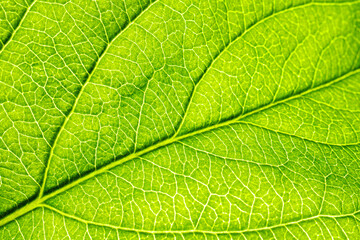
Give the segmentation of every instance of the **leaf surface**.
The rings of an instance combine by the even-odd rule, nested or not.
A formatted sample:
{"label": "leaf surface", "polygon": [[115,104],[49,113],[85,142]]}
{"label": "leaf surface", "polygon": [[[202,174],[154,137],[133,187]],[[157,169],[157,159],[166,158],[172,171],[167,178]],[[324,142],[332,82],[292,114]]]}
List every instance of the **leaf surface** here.
{"label": "leaf surface", "polygon": [[127,0],[17,1],[0,1],[0,177],[0,239],[7,239],[228,239],[301,239],[356,238],[360,233],[360,4],[356,1],[238,1],[234,0],[214,1]]}

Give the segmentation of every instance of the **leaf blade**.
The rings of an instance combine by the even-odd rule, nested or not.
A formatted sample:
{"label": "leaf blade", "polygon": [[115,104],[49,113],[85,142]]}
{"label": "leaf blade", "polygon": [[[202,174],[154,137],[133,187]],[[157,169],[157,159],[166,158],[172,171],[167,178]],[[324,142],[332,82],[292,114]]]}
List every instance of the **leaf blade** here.
{"label": "leaf blade", "polygon": [[[358,183],[357,174],[359,154],[358,142],[359,116],[358,70],[359,58],[356,36],[357,9],[360,5],[355,3],[298,6],[301,11],[290,10],[288,16],[301,16],[302,10],[310,12],[320,8],[326,13],[341,11],[352,13],[329,18],[335,26],[342,24],[342,31],[352,33],[333,40],[338,45],[324,44],[331,54],[318,51],[321,61],[316,62],[312,79],[318,79],[322,60],[332,62],[332,57],[344,53],[351,60],[336,62],[333,72],[327,72],[319,83],[311,82],[290,94],[284,94],[281,89],[284,72],[282,68],[279,85],[272,90],[274,95],[264,94],[268,100],[264,103],[232,115],[223,114],[221,110],[235,106],[233,102],[220,104],[219,117],[193,109],[193,104],[206,102],[198,99],[188,101],[166,98],[171,95],[163,87],[170,84],[164,66],[179,74],[183,70],[171,67],[171,62],[160,61],[167,54],[157,55],[156,48],[161,48],[162,35],[155,36],[152,31],[160,28],[151,24],[161,11],[170,17],[169,11],[176,12],[169,3],[160,2],[153,13],[144,14],[132,28],[134,35],[121,37],[120,44],[109,51],[102,65],[98,60],[90,74],[94,71],[94,82],[76,108],[72,105],[70,113],[77,112],[69,128],[65,120],[64,128],[67,135],[54,141],[67,145],[68,153],[79,152],[88,163],[81,162],[81,158],[62,159],[79,165],[72,169],[69,164],[61,170],[62,160],[47,168],[58,174],[65,174],[65,178],[54,177],[44,195],[44,183],[39,197],[1,219],[2,235],[6,237],[10,228],[25,238],[32,238],[28,231],[33,228],[40,239],[48,230],[58,237],[69,232],[67,228],[77,228],[72,238],[99,237],[95,224],[102,225],[100,236],[111,236],[115,238],[144,237],[211,237],[276,238],[285,236],[300,237],[312,237],[314,233],[320,231],[323,237],[329,236],[353,237],[358,230]],[[157,110],[145,107],[134,123],[135,140],[132,147],[123,142],[125,151],[107,153],[108,149],[99,143],[99,132],[106,130],[104,137],[111,133],[96,122],[96,116],[108,125],[112,120],[104,118],[104,107],[94,100],[112,101],[109,109],[121,109],[122,97],[143,104],[152,101]],[[104,82],[104,73],[111,70],[122,69],[118,66],[128,66],[129,71],[142,70],[136,74],[148,80],[146,87],[142,85],[143,97],[136,99],[131,85],[116,85],[114,81]],[[180,117],[189,110],[207,117],[210,121],[191,127],[188,117]],[[127,65],[106,65],[112,61],[123,61],[119,54],[128,43],[139,54],[130,53]],[[66,142],[73,137],[85,142],[95,149],[95,155]],[[54,223],[62,229],[58,231],[44,227],[35,227],[31,224],[41,219]],[[225,46],[231,37],[231,25],[227,22],[228,32],[224,31],[219,39]],[[151,126],[143,116],[151,116],[151,110],[158,114],[151,119],[156,122],[153,134],[150,127],[144,130],[144,126]],[[203,80],[208,81],[207,73],[213,71],[207,67],[196,83],[190,78],[194,87]],[[39,139],[45,139],[48,134],[43,132],[34,112],[32,121],[40,130]],[[215,100],[210,93],[195,88],[195,94],[202,92],[204,98]],[[215,66],[225,51],[221,51],[208,65]],[[175,85],[174,90],[190,88],[190,85]],[[298,44],[287,59],[297,55]],[[79,138],[78,132],[82,128],[88,132]],[[306,124],[315,128],[310,131],[302,127]],[[112,155],[115,161],[100,161],[101,157],[110,160]],[[57,156],[64,152],[64,148],[56,151]],[[183,96],[194,96],[190,90]],[[116,94],[108,94],[116,89],[121,90]],[[114,125],[115,129],[124,130],[118,125]],[[122,110],[131,114],[131,108]],[[106,30],[103,38],[109,38]],[[103,143],[112,138],[103,138]],[[116,116],[119,112],[108,112]],[[316,231],[310,226],[316,224]],[[119,139],[114,146],[121,144]],[[81,114],[80,108],[86,109]],[[107,228],[116,227],[115,231]]]}

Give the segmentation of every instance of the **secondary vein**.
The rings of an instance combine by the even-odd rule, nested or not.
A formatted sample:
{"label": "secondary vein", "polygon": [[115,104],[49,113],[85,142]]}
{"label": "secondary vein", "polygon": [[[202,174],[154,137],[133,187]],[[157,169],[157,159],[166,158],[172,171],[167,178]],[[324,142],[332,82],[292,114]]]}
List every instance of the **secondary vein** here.
{"label": "secondary vein", "polygon": [[56,135],[55,140],[52,147],[51,148],[49,156],[46,165],[45,172],[38,198],[41,198],[44,194],[47,176],[48,176],[48,172],[50,167],[51,160],[54,154],[54,150],[56,146],[62,132],[65,128],[65,127],[74,111],[81,96],[82,95],[85,88],[102,59],[106,54],[110,46],[121,34],[122,33],[126,31],[129,27],[133,23],[148,9],[154,4],[156,3],[156,0],[150,4],[139,14],[130,21],[129,22],[126,27],[122,29],[109,41],[104,50],[100,54],[98,59],[95,65],[90,72],[87,78],[81,88],[69,113],[65,119],[59,130]]}
{"label": "secondary vein", "polygon": [[20,28],[21,25],[33,6],[37,0],[33,0],[33,1],[27,8],[20,21],[13,32],[12,33],[10,37],[5,41],[1,49],[0,50],[0,55],[6,47],[11,41],[16,33]]}

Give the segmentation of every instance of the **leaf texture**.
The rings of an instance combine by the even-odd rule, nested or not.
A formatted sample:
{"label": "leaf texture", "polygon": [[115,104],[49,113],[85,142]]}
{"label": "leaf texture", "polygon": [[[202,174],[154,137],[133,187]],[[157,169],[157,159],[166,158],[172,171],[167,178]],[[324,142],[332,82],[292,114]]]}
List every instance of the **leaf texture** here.
{"label": "leaf texture", "polygon": [[360,231],[360,1],[310,1],[166,0],[66,0],[24,1],[0,0],[0,239],[336,239],[358,239]]}

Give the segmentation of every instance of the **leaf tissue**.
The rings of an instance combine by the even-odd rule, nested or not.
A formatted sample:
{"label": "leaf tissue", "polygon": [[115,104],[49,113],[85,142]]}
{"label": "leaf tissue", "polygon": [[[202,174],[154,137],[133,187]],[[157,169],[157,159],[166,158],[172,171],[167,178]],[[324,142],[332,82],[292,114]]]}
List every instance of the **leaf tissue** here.
{"label": "leaf tissue", "polygon": [[0,0],[0,239],[328,239],[359,239],[360,233],[360,2],[337,0],[73,0]]}

